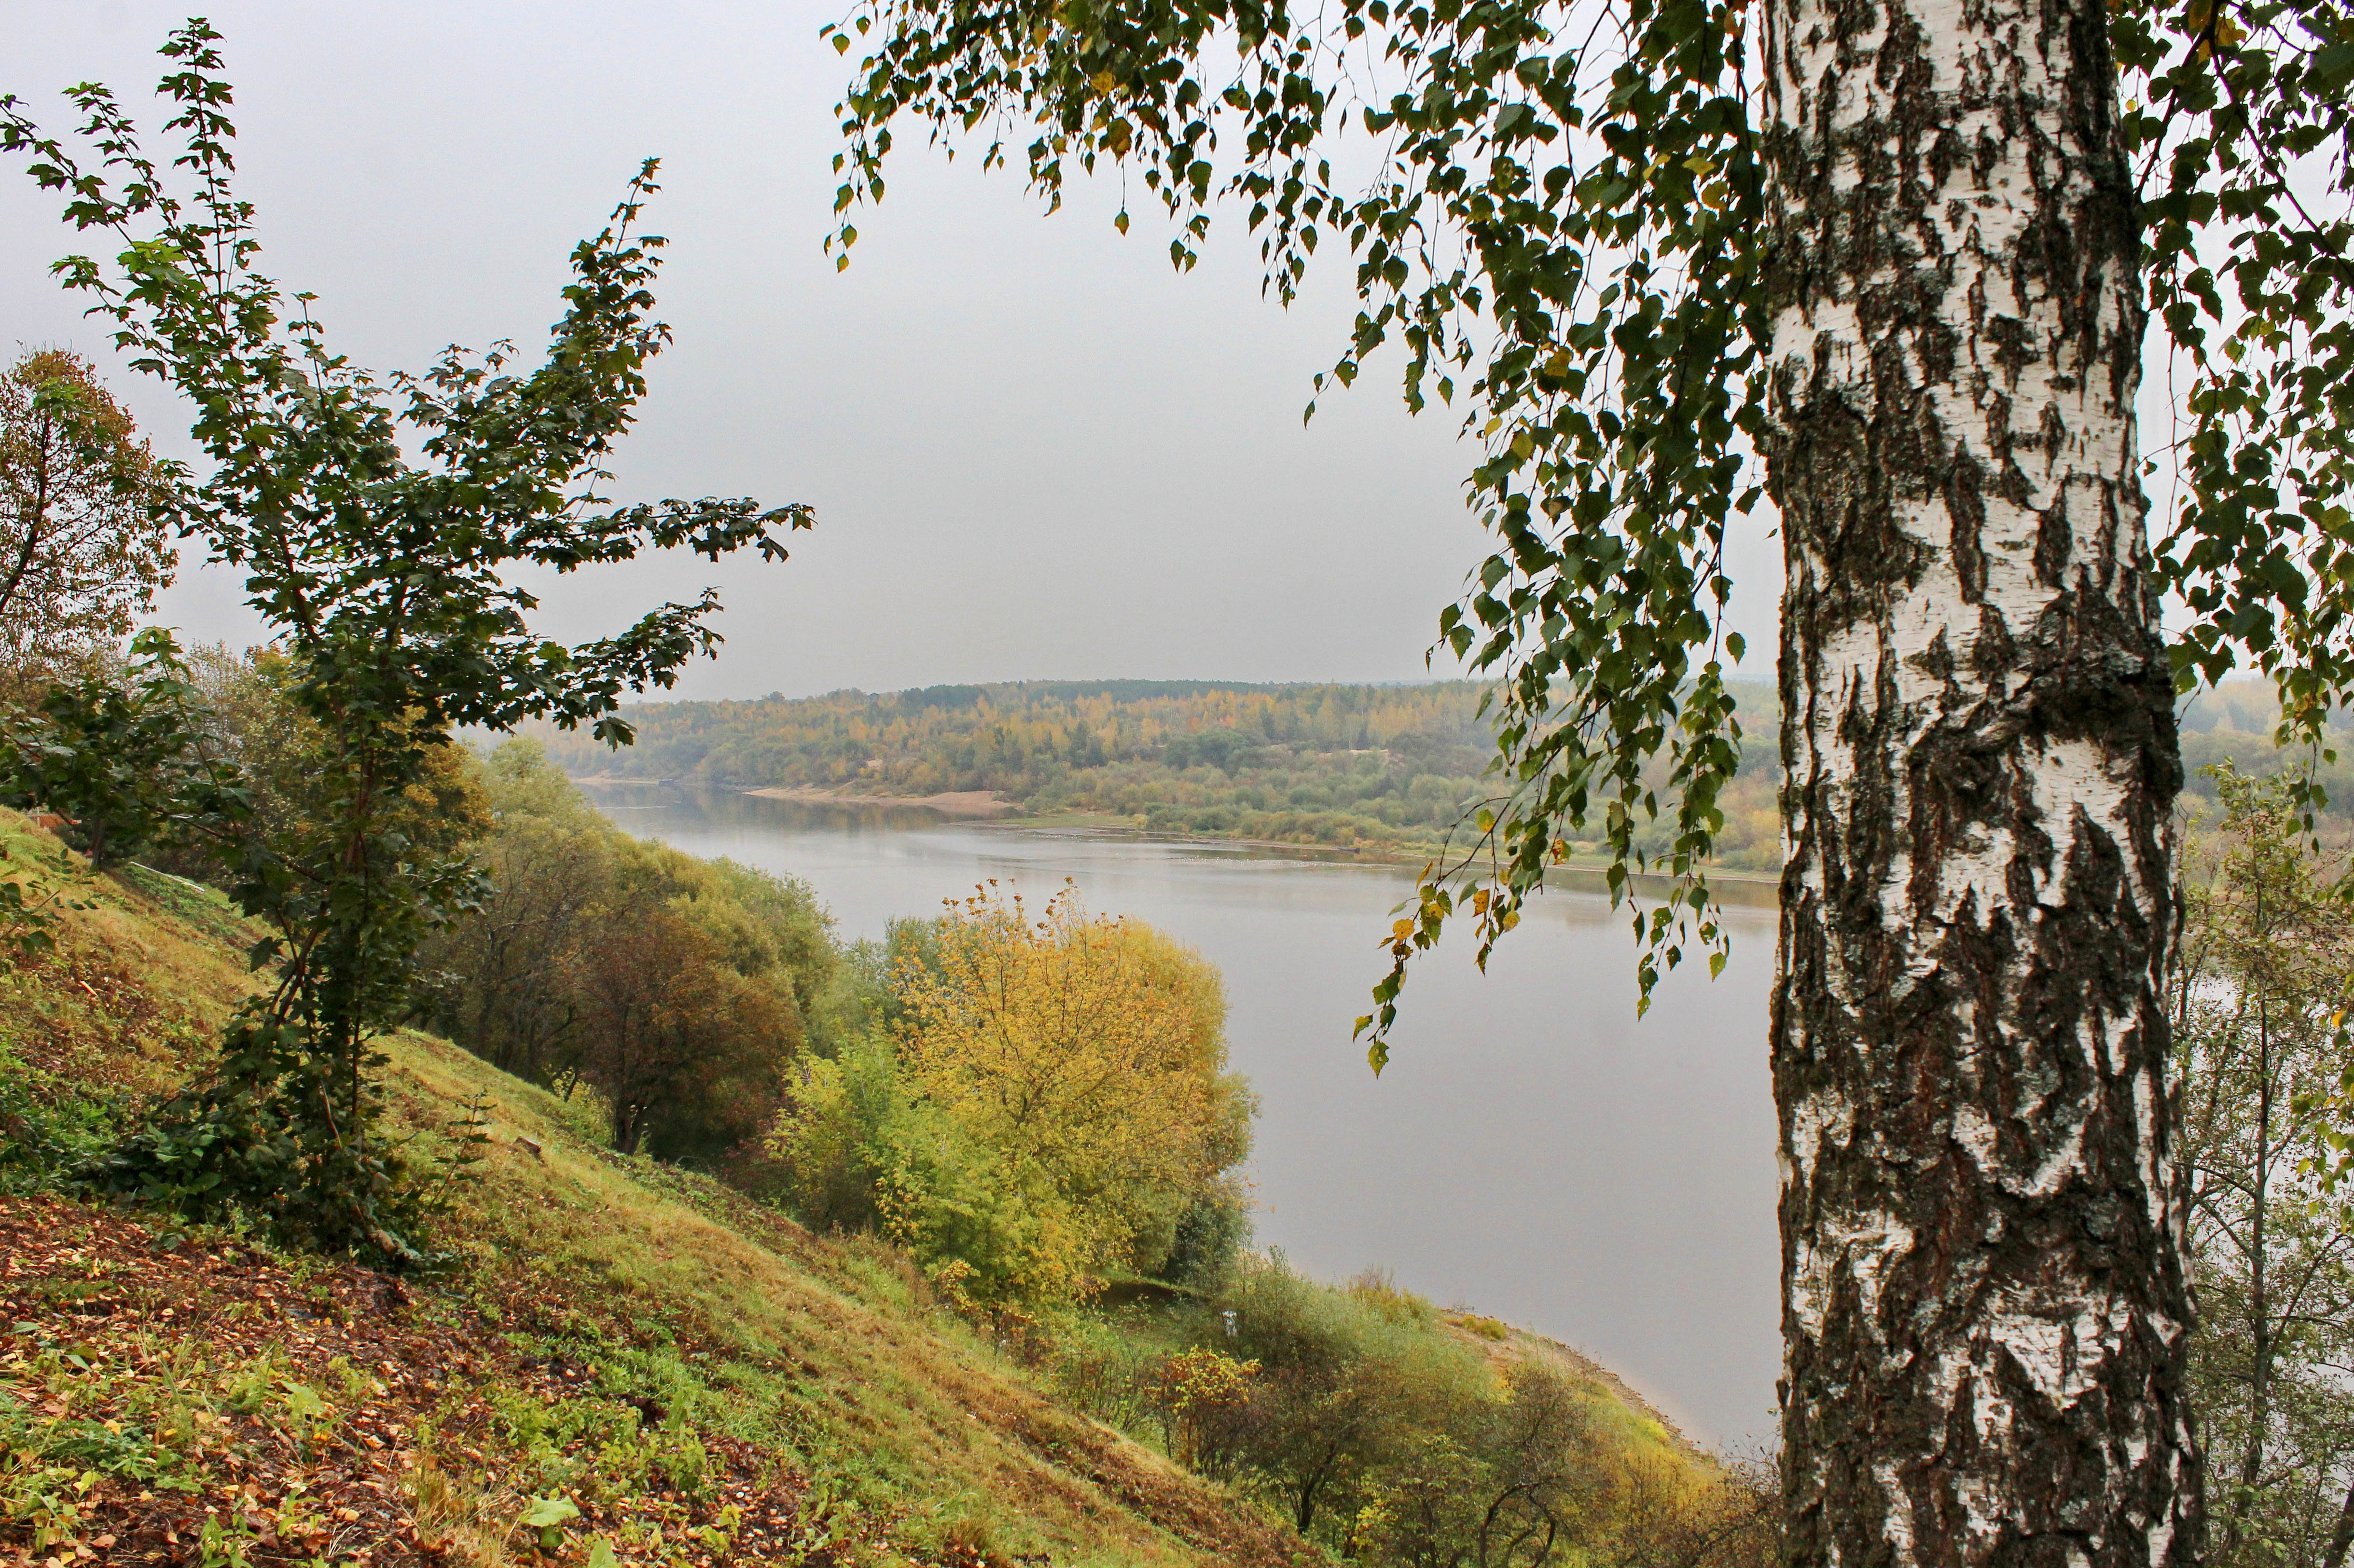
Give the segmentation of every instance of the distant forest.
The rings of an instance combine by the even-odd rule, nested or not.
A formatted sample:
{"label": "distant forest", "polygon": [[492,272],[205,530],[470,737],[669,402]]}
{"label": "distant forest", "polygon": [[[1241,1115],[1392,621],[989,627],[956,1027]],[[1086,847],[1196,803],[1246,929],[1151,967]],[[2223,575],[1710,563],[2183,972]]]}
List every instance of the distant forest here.
{"label": "distant forest", "polygon": [[[550,755],[573,776],[664,779],[690,788],[805,787],[874,797],[920,797],[952,791],[993,791],[1028,815],[1087,814],[1157,832],[1198,833],[1352,848],[1413,850],[1436,847],[1499,783],[1482,775],[1493,748],[1474,682],[1392,685],[1105,681],[935,686],[883,694],[847,690],[810,698],[638,705],[626,712],[638,732],[635,747],[619,755],[580,735],[543,732]],[[2274,707],[2268,685],[2248,681],[2200,695],[2181,709],[2188,810],[2205,811],[2217,799],[2202,767],[2232,758],[2246,772],[2272,772],[2285,761],[2270,740]],[[1741,777],[1721,801],[1726,813],[1721,863],[1729,869],[1769,874],[1779,866],[1774,689],[1764,681],[1735,684],[1747,738]],[[2354,802],[2354,747],[2340,747],[2340,758],[2316,767],[2337,814]]]}

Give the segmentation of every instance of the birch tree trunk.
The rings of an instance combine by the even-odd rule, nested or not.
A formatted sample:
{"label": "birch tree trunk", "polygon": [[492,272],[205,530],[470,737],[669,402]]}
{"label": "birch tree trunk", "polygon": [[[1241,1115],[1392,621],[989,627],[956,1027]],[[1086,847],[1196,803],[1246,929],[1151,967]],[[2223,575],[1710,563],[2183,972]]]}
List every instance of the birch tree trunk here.
{"label": "birch tree trunk", "polygon": [[2164,976],[2177,925],[2168,811],[2180,780],[2169,675],[2150,584],[2133,411],[2144,323],[2137,205],[2116,137],[2115,79],[2100,0],[1766,0],[1768,158],[1776,226],[1771,489],[1782,511],[1787,568],[1781,671],[1787,847],[1772,1054],[1784,1161],[1784,1485],[1794,1564],[2191,1564],[2200,1548],[2200,1468],[2181,1389],[2188,1310],[2169,1148]]}

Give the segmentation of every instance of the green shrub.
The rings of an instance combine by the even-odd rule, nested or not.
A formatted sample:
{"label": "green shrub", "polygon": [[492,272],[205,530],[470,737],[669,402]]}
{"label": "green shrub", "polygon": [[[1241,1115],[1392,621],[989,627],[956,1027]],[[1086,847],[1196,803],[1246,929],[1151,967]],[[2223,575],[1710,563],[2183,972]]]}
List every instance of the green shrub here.
{"label": "green shrub", "polygon": [[20,1194],[55,1189],[102,1155],[114,1141],[128,1116],[126,1097],[91,1093],[88,1085],[28,1067],[0,1045],[0,1192]]}
{"label": "green shrub", "polygon": [[1162,1353],[1130,1322],[1117,1322],[1097,1312],[1077,1311],[1052,1324],[1051,1351],[1046,1362],[1046,1378],[1055,1394],[1084,1413],[1132,1433],[1158,1419],[1152,1394],[1155,1373],[1163,1361]]}
{"label": "green shrub", "polygon": [[37,715],[14,715],[0,729],[0,803],[19,808],[44,807],[66,819],[58,830],[64,841],[102,868],[127,860],[150,845],[193,831],[218,833],[245,809],[245,794],[232,769],[206,758],[198,732],[202,702],[168,630],[143,631],[132,641],[128,684],[119,685],[102,675],[55,687],[44,695]]}
{"label": "green shrub", "polygon": [[1279,1255],[1243,1258],[1199,1320],[1198,1340],[1232,1359],[1257,1363],[1247,1400],[1194,1414],[1188,1436],[1193,1461],[1203,1471],[1260,1494],[1308,1534],[1324,1531],[1337,1546],[1383,1477],[1426,1436],[1451,1432],[1475,1416],[1492,1397],[1493,1377],[1476,1352],[1437,1328],[1428,1305],[1379,1278],[1337,1290],[1301,1277]]}
{"label": "green shrub", "polygon": [[1188,1288],[1211,1290],[1224,1281],[1235,1267],[1251,1234],[1247,1197],[1235,1183],[1223,1181],[1197,1197],[1178,1217],[1165,1257],[1153,1277]]}
{"label": "green shrub", "polygon": [[789,1209],[806,1223],[828,1231],[857,1230],[874,1225],[878,1219],[877,1192],[889,1163],[887,1129],[903,1110],[893,1044],[880,1031],[870,1031],[843,1043],[834,1059],[809,1058],[793,1068],[797,1080],[768,1143],[782,1170],[782,1195]]}

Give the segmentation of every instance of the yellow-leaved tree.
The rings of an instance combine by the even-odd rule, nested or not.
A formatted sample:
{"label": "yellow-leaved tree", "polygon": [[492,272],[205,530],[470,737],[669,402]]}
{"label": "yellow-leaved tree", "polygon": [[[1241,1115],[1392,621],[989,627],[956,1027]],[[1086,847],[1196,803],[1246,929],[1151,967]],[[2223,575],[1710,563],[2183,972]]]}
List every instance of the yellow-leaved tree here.
{"label": "yellow-leaved tree", "polygon": [[811,1063],[770,1144],[805,1188],[804,1204],[838,1221],[855,1214],[837,1195],[844,1181],[871,1189],[874,1217],[912,1247],[947,1293],[982,1305],[1034,1304],[1087,1296],[1107,1275],[1166,1270],[1205,1211],[1238,1208],[1227,1173],[1247,1154],[1253,1100],[1243,1079],[1226,1071],[1224,988],[1215,969],[1198,954],[1139,921],[1089,915],[1068,886],[1036,914],[991,883],[926,927],[891,968],[895,1022],[831,1063]]}

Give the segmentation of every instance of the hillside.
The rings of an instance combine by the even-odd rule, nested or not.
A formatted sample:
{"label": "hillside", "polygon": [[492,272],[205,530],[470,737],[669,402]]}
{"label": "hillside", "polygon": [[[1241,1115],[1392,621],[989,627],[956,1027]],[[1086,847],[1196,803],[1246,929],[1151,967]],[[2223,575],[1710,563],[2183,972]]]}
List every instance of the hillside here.
{"label": "hillside", "polygon": [[[601,1148],[598,1118],[426,1035],[387,1041],[387,1086],[414,1159],[466,1161],[439,1232],[451,1261],[435,1275],[401,1280],[271,1247],[258,1236],[82,1204],[56,1191],[57,1178],[202,1060],[212,1029],[247,987],[239,923],[215,894],[135,866],[117,877],[76,876],[54,954],[0,971],[0,1549],[50,1562],[455,1563],[1288,1564],[1324,1560],[1278,1519],[1056,1399],[1050,1377],[937,1304],[903,1254],[871,1236],[819,1237],[704,1177]],[[1712,1467],[1589,1377],[1577,1398],[1681,1489],[1707,1484]],[[59,852],[20,817],[0,810],[0,846],[16,873]],[[1546,1352],[1498,1325],[1465,1319],[1444,1330],[1506,1361]]]}

